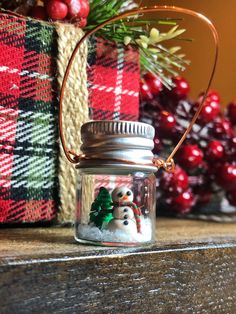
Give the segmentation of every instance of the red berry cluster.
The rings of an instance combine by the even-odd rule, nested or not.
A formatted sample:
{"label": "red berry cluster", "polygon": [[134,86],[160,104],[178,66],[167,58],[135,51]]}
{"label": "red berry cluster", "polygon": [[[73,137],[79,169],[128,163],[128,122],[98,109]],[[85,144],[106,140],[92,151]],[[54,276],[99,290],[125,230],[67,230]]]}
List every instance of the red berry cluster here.
{"label": "red berry cluster", "polygon": [[87,17],[89,13],[89,9],[90,9],[88,0],[43,0],[43,6],[38,5],[34,6],[31,12],[31,16],[37,19],[46,20],[62,20],[69,21],[77,25],[82,28],[86,26],[87,22]]}
{"label": "red berry cluster", "polygon": [[[220,109],[220,95],[215,91],[209,91],[202,110],[198,119],[187,139],[177,154],[175,158],[177,165],[174,173],[168,173],[161,171],[157,174],[158,178],[158,207],[167,212],[183,213],[188,213],[192,211],[198,211],[200,207],[205,206],[221,195],[221,198],[225,198],[230,206],[236,206],[236,132],[234,128],[236,125],[236,100],[230,103],[224,114]],[[181,137],[202,100],[203,94],[199,95],[198,99],[194,102],[189,99],[188,95],[190,88],[188,83],[183,77],[177,77],[173,78],[173,84],[175,87],[170,90],[164,87],[159,78],[147,72],[142,78],[140,89],[141,101],[140,120],[153,125],[156,131],[156,135],[154,141],[154,154],[163,156],[168,155]]]}

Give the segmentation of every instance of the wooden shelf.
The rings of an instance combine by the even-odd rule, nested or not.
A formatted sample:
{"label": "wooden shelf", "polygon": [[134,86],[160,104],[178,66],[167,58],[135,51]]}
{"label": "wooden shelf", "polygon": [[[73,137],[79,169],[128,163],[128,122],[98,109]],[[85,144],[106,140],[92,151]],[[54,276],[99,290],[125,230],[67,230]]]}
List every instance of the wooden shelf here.
{"label": "wooden shelf", "polygon": [[143,248],[109,248],[79,245],[73,241],[73,229],[56,227],[44,228],[22,228],[0,229],[0,271],[1,275],[0,286],[1,313],[120,313],[127,311],[134,313],[236,313],[236,224],[221,224],[195,221],[168,219],[159,219],[157,223],[157,241],[154,245]]}

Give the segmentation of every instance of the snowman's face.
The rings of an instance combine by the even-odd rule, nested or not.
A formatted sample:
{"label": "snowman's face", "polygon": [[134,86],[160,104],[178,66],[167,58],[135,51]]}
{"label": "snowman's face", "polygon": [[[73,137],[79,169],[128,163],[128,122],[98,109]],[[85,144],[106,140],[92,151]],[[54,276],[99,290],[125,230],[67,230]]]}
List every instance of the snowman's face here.
{"label": "snowman's face", "polygon": [[129,188],[125,187],[117,187],[119,188],[115,188],[112,193],[112,198],[113,202],[121,203],[124,202],[132,202],[133,200],[133,193]]}

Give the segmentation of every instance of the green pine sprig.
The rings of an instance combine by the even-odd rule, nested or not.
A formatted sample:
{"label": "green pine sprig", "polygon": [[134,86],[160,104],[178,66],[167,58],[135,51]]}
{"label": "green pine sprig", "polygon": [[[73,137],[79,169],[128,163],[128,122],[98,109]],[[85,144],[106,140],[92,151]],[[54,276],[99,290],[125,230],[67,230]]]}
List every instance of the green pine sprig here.
{"label": "green pine sprig", "polygon": [[[165,48],[162,43],[176,39],[187,40],[180,36],[185,32],[185,29],[179,29],[177,23],[180,19],[165,18],[152,20],[151,19],[147,20],[142,16],[136,15],[120,21],[107,25],[97,32],[97,35],[109,40],[114,41],[119,44],[131,45],[139,49],[141,70],[150,72],[160,77],[164,85],[168,88],[172,88],[172,82],[171,77],[178,75],[178,71],[183,71],[189,63],[189,61],[185,59],[185,55],[179,53],[180,47]],[[88,22],[85,31],[91,30],[98,25],[123,11],[137,7],[137,4],[132,0],[123,1],[115,0],[90,0],[90,13],[88,17]],[[161,32],[155,27],[158,25],[168,25],[172,28],[167,32]]]}

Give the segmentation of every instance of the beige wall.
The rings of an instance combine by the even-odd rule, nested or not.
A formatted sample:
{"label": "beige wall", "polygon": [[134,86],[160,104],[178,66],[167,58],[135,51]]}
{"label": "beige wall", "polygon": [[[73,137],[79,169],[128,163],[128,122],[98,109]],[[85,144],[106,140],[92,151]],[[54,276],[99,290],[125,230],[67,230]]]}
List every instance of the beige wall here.
{"label": "beige wall", "polygon": [[[214,24],[218,31],[220,39],[220,50],[218,66],[212,87],[220,92],[222,99],[222,104],[225,105],[231,100],[236,98],[236,0],[209,0],[205,1],[201,0],[172,0],[167,1],[161,0],[156,1],[154,0],[143,0],[142,5],[172,5],[184,7],[197,11],[207,16]],[[177,41],[173,42],[173,45],[181,45],[189,60],[191,60],[191,64],[188,69],[182,75],[187,78],[191,86],[191,96],[194,97],[206,86],[213,58],[213,42],[209,32],[205,26],[204,26],[194,18],[184,17],[184,21],[180,21],[180,26],[187,29],[185,36],[189,38],[193,38],[195,42],[189,43],[184,43]],[[165,13],[164,16],[175,16],[171,13]]]}

